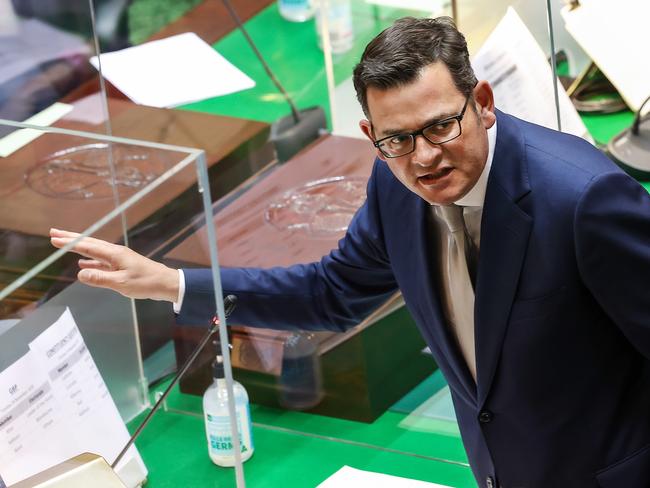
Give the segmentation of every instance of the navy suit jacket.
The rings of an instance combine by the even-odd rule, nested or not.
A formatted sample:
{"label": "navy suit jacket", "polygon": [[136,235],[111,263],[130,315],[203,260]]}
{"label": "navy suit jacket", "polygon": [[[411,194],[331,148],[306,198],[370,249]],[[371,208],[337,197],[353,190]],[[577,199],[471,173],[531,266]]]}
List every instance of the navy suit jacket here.
{"label": "navy suit jacket", "polygon": [[[484,204],[475,303],[475,336],[478,380],[475,384],[445,322],[439,299],[429,205],[401,184],[381,160],[376,161],[368,186],[367,200],[357,213],[339,247],[317,263],[270,269],[222,269],[223,293],[235,293],[240,301],[231,321],[264,327],[343,330],[356,324],[398,289],[450,386],[464,444],[479,486],[486,486],[488,477],[501,487],[646,488],[650,485],[650,195],[589,143],[497,112],[497,141]],[[187,290],[179,321],[204,323],[214,309],[211,281],[207,270],[185,270]]]}

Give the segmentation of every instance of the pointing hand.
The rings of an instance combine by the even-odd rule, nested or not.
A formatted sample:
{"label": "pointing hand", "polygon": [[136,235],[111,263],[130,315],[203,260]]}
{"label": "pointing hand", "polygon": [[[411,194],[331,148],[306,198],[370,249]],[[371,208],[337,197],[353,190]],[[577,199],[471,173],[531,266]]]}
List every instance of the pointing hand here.
{"label": "pointing hand", "polygon": [[[70,250],[85,257],[79,260],[80,271],[77,276],[82,283],[92,286],[110,289],[130,298],[141,298],[174,302],[178,300],[179,284],[178,271],[145,257],[126,247],[89,237],[79,240]],[[80,234],[56,229],[50,229],[51,242],[54,247],[61,248],[73,241]]]}

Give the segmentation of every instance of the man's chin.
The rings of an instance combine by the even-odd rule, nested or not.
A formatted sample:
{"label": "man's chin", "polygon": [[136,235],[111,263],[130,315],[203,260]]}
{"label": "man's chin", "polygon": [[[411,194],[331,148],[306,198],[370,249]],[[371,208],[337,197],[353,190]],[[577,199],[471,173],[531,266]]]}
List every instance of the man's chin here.
{"label": "man's chin", "polygon": [[417,195],[428,203],[432,205],[448,205],[452,204],[460,198],[451,197],[447,197],[443,195],[437,194],[433,195],[429,193],[418,191],[414,191]]}
{"label": "man's chin", "polygon": [[430,204],[439,205],[449,205],[459,200],[466,192],[460,191],[456,189],[448,187],[436,188],[429,186],[424,186],[418,185],[417,189],[413,191]]}

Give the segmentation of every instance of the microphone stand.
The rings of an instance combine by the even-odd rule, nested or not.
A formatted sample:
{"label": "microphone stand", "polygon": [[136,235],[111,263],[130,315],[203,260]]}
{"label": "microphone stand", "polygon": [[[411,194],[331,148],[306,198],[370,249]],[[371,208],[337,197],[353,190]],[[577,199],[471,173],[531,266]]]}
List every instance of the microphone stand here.
{"label": "microphone stand", "polygon": [[245,38],[267,74],[290,107],[291,114],[281,118],[271,125],[270,140],[275,147],[279,163],[286,162],[308,144],[315,140],[327,131],[327,123],[324,110],[320,106],[316,106],[298,110],[294,102],[272,71],[246,29],[243,23],[229,0],[221,0],[232,19]]}
{"label": "microphone stand", "polygon": [[[211,319],[209,328],[199,344],[182,366],[175,376],[170,384],[163,393],[121,451],[111,465],[111,468],[115,468],[149,422],[152,417],[177,383],[186,372],[211,338],[219,330],[219,322],[216,316]],[[237,299],[236,295],[228,295],[224,300],[225,317],[230,316],[235,307]]]}

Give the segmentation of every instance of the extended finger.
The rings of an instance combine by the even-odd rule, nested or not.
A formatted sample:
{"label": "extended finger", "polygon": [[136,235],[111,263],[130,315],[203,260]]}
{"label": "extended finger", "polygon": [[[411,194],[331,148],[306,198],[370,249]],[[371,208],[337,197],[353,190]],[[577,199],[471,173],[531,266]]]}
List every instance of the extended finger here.
{"label": "extended finger", "polygon": [[79,259],[78,264],[81,269],[94,269],[107,270],[112,270],[112,268],[109,264],[105,262],[92,259]]}
{"label": "extended finger", "polygon": [[54,228],[50,228],[49,233],[50,237],[69,237],[74,238],[79,236],[81,234],[74,232],[68,231]]}
{"label": "extended finger", "polygon": [[[121,247],[98,239],[90,238],[86,237],[78,241],[70,250],[85,257],[110,264],[114,266],[114,262]],[[66,237],[52,237],[51,242],[54,247],[62,248],[74,241],[76,238]]]}
{"label": "extended finger", "polygon": [[[51,237],[50,241],[53,246],[57,248],[63,248],[65,247],[74,241],[74,238],[62,237]],[[95,256],[92,256],[85,251],[80,245],[81,240],[75,244],[69,251],[76,253],[95,260]]]}
{"label": "extended finger", "polygon": [[[70,242],[82,235],[79,233],[52,228],[50,228],[49,234],[52,239],[60,239],[67,240],[67,242]],[[82,240],[84,241],[91,242],[98,245],[103,245],[114,246],[106,241],[88,236],[84,236]]]}
{"label": "extended finger", "polygon": [[85,284],[96,287],[107,288],[120,292],[121,285],[125,282],[124,273],[120,271],[108,271],[96,269],[82,269],[77,275],[79,281]]}

